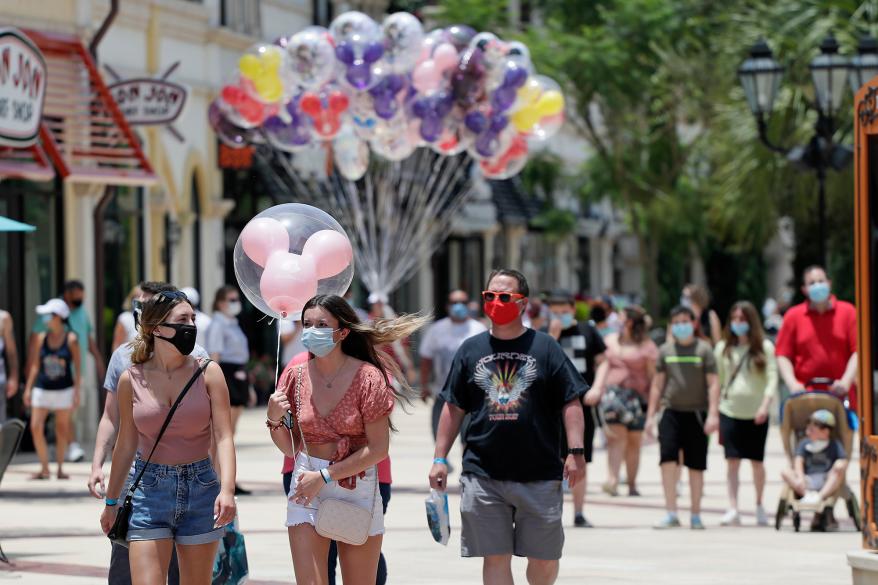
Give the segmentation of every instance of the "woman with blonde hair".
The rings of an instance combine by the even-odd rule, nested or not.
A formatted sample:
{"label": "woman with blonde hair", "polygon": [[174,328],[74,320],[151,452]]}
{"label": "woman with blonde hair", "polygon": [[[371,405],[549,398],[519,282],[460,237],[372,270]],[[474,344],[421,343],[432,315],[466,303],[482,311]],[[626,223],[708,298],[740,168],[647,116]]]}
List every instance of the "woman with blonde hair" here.
{"label": "woman with blonde hair", "polygon": [[[142,474],[141,481],[133,495],[133,507],[127,535],[132,581],[136,585],[149,585],[166,582],[172,549],[175,545],[179,560],[180,582],[189,585],[206,585],[210,583],[217,544],[223,535],[223,527],[234,519],[236,506],[234,496],[236,467],[228,392],[221,369],[216,363],[203,363],[190,356],[195,344],[195,310],[180,291],[164,291],[144,303],[138,336],[133,343],[132,365],[120,378],[117,392],[120,415],[120,428],[113,456],[105,509],[101,516],[101,526],[106,534],[116,518],[116,507],[129,473]],[[190,380],[191,385],[171,417],[163,435],[159,436],[170,412]],[[220,480],[208,455],[213,440],[216,446],[216,462],[221,474]],[[136,454],[153,456],[147,462],[140,458],[131,466]]]}
{"label": "woman with blonde hair", "polygon": [[[376,465],[388,456],[391,413],[397,400],[410,401],[414,393],[392,358],[375,348],[409,336],[429,321],[426,317],[404,316],[394,319],[378,319],[370,324],[362,323],[342,296],[318,295],[307,302],[302,313],[302,341],[312,358],[306,363],[287,366],[269,403],[266,422],[273,441],[284,454],[296,460],[288,500],[286,521],[297,583],[325,585],[328,581],[327,561],[331,539],[318,532],[318,512],[322,505],[335,504],[330,500],[340,500],[369,512],[368,526],[361,535],[366,541],[359,545],[338,541],[338,550],[344,585],[374,585],[384,531],[382,504],[378,490]],[[289,410],[294,421],[289,430],[284,427],[283,418]],[[391,379],[397,380],[397,390],[391,384]]]}
{"label": "woman with blonde hair", "polygon": [[766,475],[763,463],[769,424],[769,409],[777,390],[778,377],[774,346],[765,336],[758,312],[752,303],[743,300],[732,305],[722,340],[716,345],[715,352],[720,382],[720,433],[727,462],[727,483],[730,506],[721,523],[725,525],[741,525],[738,504],[739,472],[741,459],[751,460],[756,498],[756,519],[759,526],[768,525],[769,521],[762,504]]}

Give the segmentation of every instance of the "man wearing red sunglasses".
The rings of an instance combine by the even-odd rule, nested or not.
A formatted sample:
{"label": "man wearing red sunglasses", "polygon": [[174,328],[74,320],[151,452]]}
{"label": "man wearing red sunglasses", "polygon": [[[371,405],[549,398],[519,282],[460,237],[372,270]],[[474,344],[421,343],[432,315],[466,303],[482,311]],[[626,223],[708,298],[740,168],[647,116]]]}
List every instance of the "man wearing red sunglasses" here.
{"label": "man wearing red sunglasses", "polygon": [[[551,585],[557,579],[564,538],[562,523],[562,479],[566,478],[572,488],[584,478],[584,415],[579,401],[589,387],[552,336],[524,327],[522,317],[528,302],[529,289],[526,278],[519,271],[504,269],[491,272],[483,297],[485,314],[492,320],[491,330],[467,339],[458,350],[441,394],[446,403],[441,415],[430,481],[432,489],[446,490],[448,469],[447,455],[466,413],[472,418],[466,431],[461,481],[462,557],[483,557],[483,582],[488,585],[512,583],[511,555],[528,557],[528,580],[531,585]],[[561,458],[562,433],[566,434],[568,447],[566,460]]]}

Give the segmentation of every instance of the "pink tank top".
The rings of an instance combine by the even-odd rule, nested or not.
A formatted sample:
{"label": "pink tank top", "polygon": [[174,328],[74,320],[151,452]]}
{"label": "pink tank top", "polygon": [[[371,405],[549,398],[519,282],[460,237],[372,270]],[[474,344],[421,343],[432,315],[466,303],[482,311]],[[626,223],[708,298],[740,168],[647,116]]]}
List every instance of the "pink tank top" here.
{"label": "pink tank top", "polygon": [[[156,463],[172,465],[199,461],[208,457],[211,440],[211,405],[204,378],[201,374],[181,402],[153,455],[152,461]],[[142,364],[137,364],[128,369],[133,391],[133,411],[134,423],[139,435],[138,451],[141,457],[146,458],[152,449],[159,432],[170,409],[167,404],[161,404],[150,389],[144,374]]]}

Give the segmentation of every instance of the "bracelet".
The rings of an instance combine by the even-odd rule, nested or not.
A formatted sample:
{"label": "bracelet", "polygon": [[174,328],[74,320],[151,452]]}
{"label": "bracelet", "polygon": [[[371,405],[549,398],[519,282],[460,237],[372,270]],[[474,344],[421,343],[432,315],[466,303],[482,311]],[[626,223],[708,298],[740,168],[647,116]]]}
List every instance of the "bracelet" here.
{"label": "bracelet", "polygon": [[117,505],[118,501],[118,499],[106,498],[105,501],[105,505],[108,506],[113,506]]}
{"label": "bracelet", "polygon": [[334,480],[332,480],[328,469],[327,468],[323,468],[319,470],[319,472],[325,483],[328,484],[332,482]]}
{"label": "bracelet", "polygon": [[266,422],[266,427],[271,431],[275,431],[284,426],[283,420],[279,421],[274,421],[267,417]]}
{"label": "bracelet", "polygon": [[433,463],[436,464],[441,464],[446,466],[447,468],[449,465],[449,463],[447,459],[442,457],[437,457],[433,459]]}

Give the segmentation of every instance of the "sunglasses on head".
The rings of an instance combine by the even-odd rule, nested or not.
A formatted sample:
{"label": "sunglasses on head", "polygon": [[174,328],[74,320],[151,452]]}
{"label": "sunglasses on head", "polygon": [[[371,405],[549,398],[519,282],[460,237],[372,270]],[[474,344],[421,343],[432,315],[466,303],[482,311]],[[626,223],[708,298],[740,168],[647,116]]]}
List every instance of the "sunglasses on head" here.
{"label": "sunglasses on head", "polygon": [[160,304],[168,302],[172,302],[178,300],[188,301],[186,294],[181,291],[162,291],[155,296],[155,303]]}
{"label": "sunglasses on head", "polygon": [[825,429],[832,429],[832,427],[830,426],[814,420],[810,420],[809,423],[817,428],[822,430]]}
{"label": "sunglasses on head", "polygon": [[513,300],[517,300],[525,298],[523,294],[517,293],[500,292],[490,291],[483,291],[482,294],[484,301],[491,302],[496,299],[503,303],[507,303]]}

